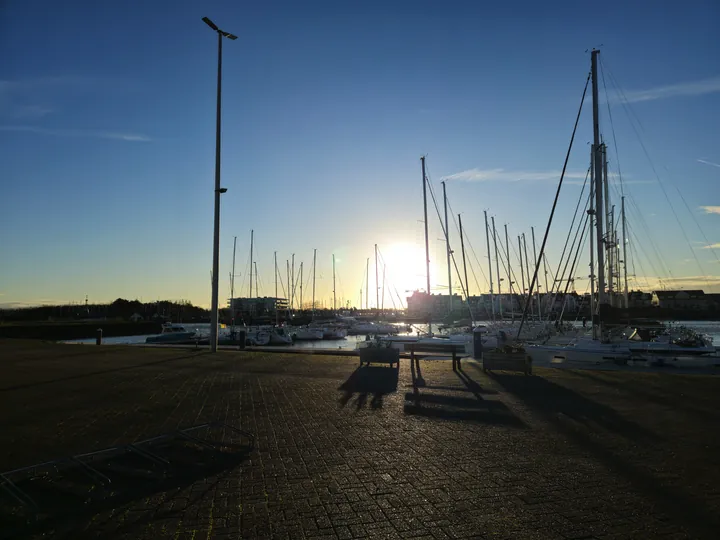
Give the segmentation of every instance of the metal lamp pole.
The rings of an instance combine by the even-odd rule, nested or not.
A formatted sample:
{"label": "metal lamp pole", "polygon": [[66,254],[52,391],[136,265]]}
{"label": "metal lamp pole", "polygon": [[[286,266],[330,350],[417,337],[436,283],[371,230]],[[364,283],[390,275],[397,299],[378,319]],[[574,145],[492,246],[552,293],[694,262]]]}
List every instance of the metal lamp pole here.
{"label": "metal lamp pole", "polygon": [[218,315],[219,253],[220,221],[220,195],[228,190],[220,187],[221,126],[221,93],[222,71],[222,38],[226,37],[232,40],[236,40],[237,36],[221,30],[208,18],[201,19],[213,30],[218,33],[218,60],[217,93],[216,140],[216,150],[214,202],[214,227],[213,250],[212,283],[211,318],[210,341],[210,352],[217,352],[218,334]]}

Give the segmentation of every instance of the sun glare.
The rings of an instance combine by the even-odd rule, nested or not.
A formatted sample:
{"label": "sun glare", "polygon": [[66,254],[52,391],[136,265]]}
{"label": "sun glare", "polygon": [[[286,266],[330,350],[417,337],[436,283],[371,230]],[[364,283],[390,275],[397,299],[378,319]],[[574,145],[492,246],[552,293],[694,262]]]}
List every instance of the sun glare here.
{"label": "sun glare", "polygon": [[396,302],[398,294],[404,301],[411,291],[426,288],[425,262],[424,247],[409,243],[397,243],[380,250],[379,269],[379,280],[382,285],[382,264],[385,263],[385,278],[386,288],[385,297],[387,306],[391,293]]}

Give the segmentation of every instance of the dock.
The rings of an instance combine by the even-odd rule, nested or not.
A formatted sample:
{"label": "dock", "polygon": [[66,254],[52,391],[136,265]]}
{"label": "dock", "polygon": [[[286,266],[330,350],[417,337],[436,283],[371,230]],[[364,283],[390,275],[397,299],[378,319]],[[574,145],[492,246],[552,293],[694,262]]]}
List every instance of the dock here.
{"label": "dock", "polygon": [[[43,520],[7,527],[10,516],[0,513],[0,538],[36,536],[152,539],[161,538],[641,538],[716,538],[720,525],[720,443],[715,432],[720,418],[720,376],[536,368],[531,376],[502,372],[484,374],[480,363],[467,358],[457,370],[449,362],[424,358],[415,363],[402,358],[399,368],[358,366],[358,357],[313,353],[308,350],[242,351],[222,350],[216,354],[186,348],[64,345],[38,341],[0,340],[0,472],[142,440],[213,421],[253,434],[252,450],[219,467],[196,468],[170,485],[147,483],[119,498],[78,509],[70,518],[45,507]],[[0,492],[0,510],[11,504]]]}

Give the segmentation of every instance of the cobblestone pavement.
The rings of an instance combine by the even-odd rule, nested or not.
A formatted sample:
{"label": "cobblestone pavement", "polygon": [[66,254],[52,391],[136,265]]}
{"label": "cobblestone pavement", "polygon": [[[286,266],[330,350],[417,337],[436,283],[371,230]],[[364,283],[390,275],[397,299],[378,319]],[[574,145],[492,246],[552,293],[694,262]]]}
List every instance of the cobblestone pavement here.
{"label": "cobblestone pavement", "polygon": [[533,377],[511,374],[487,376],[476,362],[464,360],[461,371],[453,371],[450,361],[422,360],[418,369],[405,359],[398,370],[383,366],[359,367],[355,358],[329,356],[226,352],[214,355],[185,350],[155,350],[136,348],[0,343],[0,470],[146,438],[162,432],[207,421],[222,421],[254,433],[256,446],[249,455],[222,468],[196,472],[175,485],[129,497],[112,508],[102,508],[42,524],[27,535],[78,538],[498,538],[716,538],[720,527],[720,469],[717,464],[720,378],[710,377],[567,370],[537,370]]}

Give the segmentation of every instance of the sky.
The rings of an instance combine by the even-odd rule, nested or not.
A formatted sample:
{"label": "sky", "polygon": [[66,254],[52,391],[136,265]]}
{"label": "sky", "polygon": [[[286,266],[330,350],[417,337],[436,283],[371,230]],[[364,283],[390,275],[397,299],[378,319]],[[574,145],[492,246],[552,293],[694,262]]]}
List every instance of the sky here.
{"label": "sky", "polygon": [[[249,294],[250,233],[252,229],[260,295],[275,295],[274,255],[277,251],[281,297],[287,284],[286,260],[303,264],[303,302],[311,301],[313,253],[317,249],[316,301],[332,306],[334,253],[337,305],[366,303],[366,266],[370,273],[370,307],[375,306],[375,243],[378,247],[379,289],[386,273],[384,307],[397,306],[408,290],[425,287],[421,155],[427,156],[428,176],[443,214],[441,181],[445,180],[451,216],[462,215],[471,295],[489,290],[484,211],[494,218],[502,241],[506,223],[512,246],[524,232],[531,258],[531,226],[540,248],[590,65],[590,48],[601,49],[600,127],[608,146],[612,201],[619,208],[620,177],[628,205],[630,287],[700,288],[720,292],[720,36],[720,5],[716,1],[569,2],[379,2],[89,1],[5,0],[0,11],[0,306],[130,299],[185,299],[209,307],[211,288],[217,58],[217,35],[200,20],[205,16],[240,38],[223,42],[222,183],[220,265],[220,302],[229,297],[234,236],[237,240],[235,296]],[[592,139],[591,102],[587,95],[545,252],[551,268],[557,265],[587,170]],[[431,291],[448,292],[446,250],[439,218],[430,200]],[[589,250],[584,247],[575,285],[580,293],[587,289]],[[462,265],[458,231],[453,223],[448,233],[459,269]],[[520,272],[512,247],[512,271]],[[453,291],[460,287],[453,271]]]}

